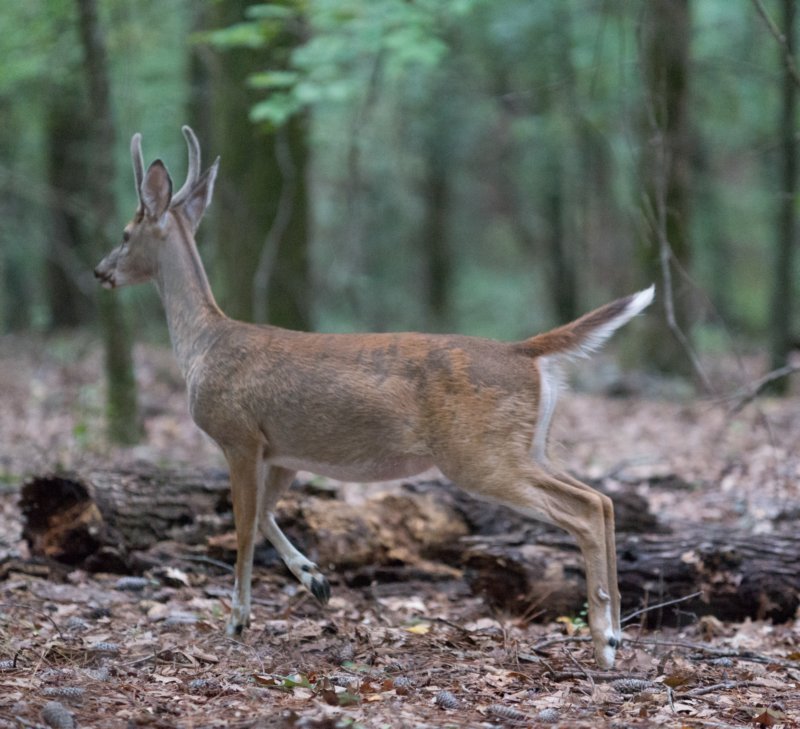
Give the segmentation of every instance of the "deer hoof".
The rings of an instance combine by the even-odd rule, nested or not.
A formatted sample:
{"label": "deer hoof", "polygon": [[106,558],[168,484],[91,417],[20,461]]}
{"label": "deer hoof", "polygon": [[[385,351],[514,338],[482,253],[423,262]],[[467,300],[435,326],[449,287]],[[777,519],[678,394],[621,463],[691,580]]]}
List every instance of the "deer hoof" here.
{"label": "deer hoof", "polygon": [[327,604],[331,595],[330,583],[323,575],[312,577],[309,589],[318,601],[322,604]]}

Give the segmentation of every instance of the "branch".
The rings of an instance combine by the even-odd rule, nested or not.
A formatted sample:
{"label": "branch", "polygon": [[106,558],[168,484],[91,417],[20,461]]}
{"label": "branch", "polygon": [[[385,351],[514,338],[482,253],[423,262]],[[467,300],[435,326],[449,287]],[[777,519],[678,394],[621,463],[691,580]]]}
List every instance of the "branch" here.
{"label": "branch", "polygon": [[744,392],[740,391],[729,398],[734,401],[730,412],[734,414],[740,411],[757,397],[768,385],[777,380],[800,371],[800,364],[789,364],[774,370],[766,374],[751,384],[744,388]]}
{"label": "branch", "polygon": [[783,52],[785,65],[791,76],[796,86],[800,87],[800,72],[795,64],[793,52],[789,47],[785,36],[778,27],[769,15],[761,0],[752,0],[753,3],[758,13],[761,17],[768,30],[780,46]]}
{"label": "branch", "polygon": [[275,132],[275,152],[278,165],[283,180],[275,218],[265,238],[254,275],[253,288],[253,313],[257,322],[267,322],[269,318],[268,304],[269,300],[269,287],[282,238],[289,225],[295,203],[297,187],[297,172],[287,137],[288,133],[286,125]]}
{"label": "branch", "polygon": [[703,591],[698,591],[691,594],[637,610],[622,618],[621,623],[626,623],[638,616],[661,608],[685,602],[703,595]]}

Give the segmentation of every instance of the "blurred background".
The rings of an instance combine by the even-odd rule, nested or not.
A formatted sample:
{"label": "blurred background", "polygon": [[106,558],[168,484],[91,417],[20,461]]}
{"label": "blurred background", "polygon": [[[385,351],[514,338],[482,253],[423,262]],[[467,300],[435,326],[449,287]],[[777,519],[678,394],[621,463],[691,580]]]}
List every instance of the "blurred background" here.
{"label": "blurred background", "polygon": [[180,126],[189,123],[201,139],[206,164],[222,156],[215,198],[198,234],[199,247],[220,306],[233,317],[302,329],[330,331],[401,330],[450,331],[501,338],[523,338],[656,281],[658,302],[622,352],[627,364],[689,379],[705,393],[726,386],[714,381],[714,360],[757,355],[760,373],[786,365],[800,338],[796,228],[797,126],[794,0],[287,0],[272,3],[228,0],[30,0],[0,3],[0,332],[6,342],[79,331],[104,344],[110,434],[119,441],[138,438],[132,342],[168,343],[156,291],[150,285],[113,293],[102,291],[91,277],[94,264],[117,243],[136,203],[128,148],[132,133],[142,131],[145,161],[162,157],[180,186],[188,160]]}

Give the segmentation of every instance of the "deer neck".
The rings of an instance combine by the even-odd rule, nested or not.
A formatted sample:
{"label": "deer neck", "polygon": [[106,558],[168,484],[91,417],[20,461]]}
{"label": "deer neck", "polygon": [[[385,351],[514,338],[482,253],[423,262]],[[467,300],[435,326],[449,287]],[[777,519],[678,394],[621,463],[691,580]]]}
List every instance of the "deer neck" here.
{"label": "deer neck", "polygon": [[159,263],[155,282],[164,307],[173,349],[184,378],[188,377],[197,358],[203,355],[216,337],[218,325],[226,317],[216,303],[193,236],[186,223],[179,215],[171,214],[170,224],[174,229],[159,249]]}

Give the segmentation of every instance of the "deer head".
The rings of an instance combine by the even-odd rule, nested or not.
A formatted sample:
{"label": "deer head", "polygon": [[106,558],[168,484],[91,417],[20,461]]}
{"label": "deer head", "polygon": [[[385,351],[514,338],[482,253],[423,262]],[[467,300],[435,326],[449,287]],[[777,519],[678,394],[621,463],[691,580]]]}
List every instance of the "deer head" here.
{"label": "deer head", "polygon": [[94,273],[105,288],[114,288],[144,282],[154,277],[158,267],[159,253],[174,226],[184,222],[194,234],[211,199],[220,158],[200,176],[200,148],[197,138],[190,127],[183,126],[182,131],[188,144],[189,160],[186,182],[176,194],[172,194],[173,185],[168,170],[160,159],[155,160],[145,171],[141,147],[141,134],[135,134],[131,141],[131,152],[138,203],[136,212],[123,231],[121,244],[109,253],[96,267]]}

